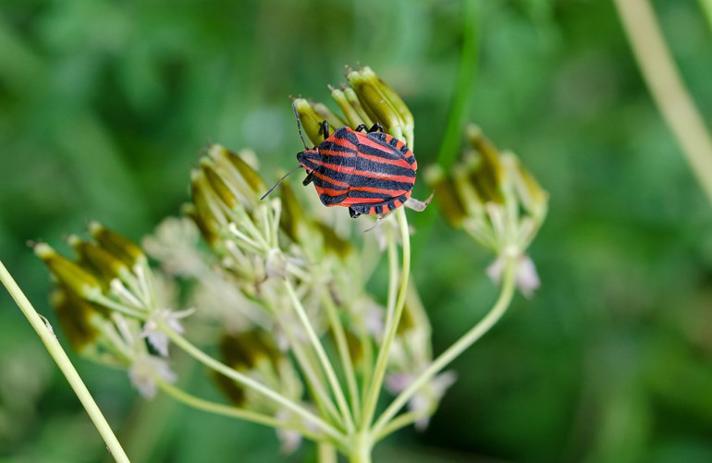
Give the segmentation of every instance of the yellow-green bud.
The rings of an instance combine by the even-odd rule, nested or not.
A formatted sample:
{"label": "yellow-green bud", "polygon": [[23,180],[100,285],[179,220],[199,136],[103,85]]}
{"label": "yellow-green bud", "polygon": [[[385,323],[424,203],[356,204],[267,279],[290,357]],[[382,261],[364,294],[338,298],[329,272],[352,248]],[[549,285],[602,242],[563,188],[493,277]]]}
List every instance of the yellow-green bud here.
{"label": "yellow-green bud", "polygon": [[434,165],[427,168],[425,172],[425,180],[434,193],[435,197],[438,202],[440,210],[449,224],[455,228],[459,228],[466,215],[466,211],[456,187],[451,178],[448,178],[439,166]]}
{"label": "yellow-green bud", "polygon": [[339,107],[346,118],[346,122],[349,127],[354,128],[362,124],[368,125],[362,118],[357,111],[346,98],[343,90],[336,88],[330,87],[332,97]]}
{"label": "yellow-green bud", "polygon": [[205,158],[201,160],[200,165],[202,171],[208,184],[217,197],[219,198],[223,207],[229,211],[233,210],[238,206],[239,202],[234,192],[221,175],[216,172],[212,163],[209,159]]}
{"label": "yellow-green bud", "polygon": [[119,259],[112,254],[95,243],[82,240],[77,235],[70,235],[67,240],[74,249],[83,265],[91,270],[103,280],[107,283],[113,279],[118,277],[126,280],[130,272],[128,265],[123,261]]}
{"label": "yellow-green bud", "polygon": [[51,296],[51,303],[55,310],[63,331],[69,340],[73,348],[80,354],[88,351],[96,340],[100,333],[94,324],[94,318],[103,316],[103,312],[93,305],[68,291],[61,289],[56,289]]}
{"label": "yellow-green bud", "polygon": [[137,264],[145,264],[147,259],[141,248],[136,244],[127,238],[105,227],[96,221],[89,224],[89,232],[99,245],[99,246],[130,267],[132,267]]}
{"label": "yellow-green bud", "polygon": [[324,119],[318,114],[307,100],[302,98],[298,98],[293,100],[293,106],[301,124],[305,134],[314,145],[320,144],[323,140],[323,135],[319,134],[321,123]]}
{"label": "yellow-green bud", "polygon": [[96,277],[75,263],[58,254],[47,243],[38,243],[34,248],[35,253],[47,266],[58,282],[83,298],[89,298],[101,292],[101,286]]}

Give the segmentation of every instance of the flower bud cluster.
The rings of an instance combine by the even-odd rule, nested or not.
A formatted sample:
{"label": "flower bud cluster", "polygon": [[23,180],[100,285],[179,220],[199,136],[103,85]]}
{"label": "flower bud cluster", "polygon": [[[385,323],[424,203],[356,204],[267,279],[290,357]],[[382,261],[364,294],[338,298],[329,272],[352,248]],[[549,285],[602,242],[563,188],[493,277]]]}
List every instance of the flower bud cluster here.
{"label": "flower bud cluster", "polygon": [[98,223],[91,223],[89,229],[92,239],[85,240],[76,235],[69,235],[68,242],[77,255],[74,261],[62,256],[46,243],[39,243],[34,246],[35,253],[47,266],[56,284],[51,300],[65,334],[78,352],[100,363],[126,368],[132,381],[143,395],[152,396],[155,392],[157,381],[173,381],[175,377],[164,359],[168,354],[167,339],[155,326],[160,321],[179,331],[183,329],[178,321],[183,315],[164,308],[167,302],[164,296],[157,288],[145,254],[136,244]]}
{"label": "flower bud cluster", "polygon": [[539,283],[533,263],[526,255],[526,251],[546,217],[548,196],[533,176],[522,164],[516,154],[501,151],[484,135],[479,127],[471,124],[467,129],[467,146],[460,161],[447,172],[438,166],[431,166],[426,172],[426,180],[433,189],[441,211],[450,225],[463,230],[483,246],[495,253],[497,259],[488,270],[488,274],[496,281],[501,277],[504,259],[515,259],[519,261],[517,277],[520,289],[527,295],[534,291]]}

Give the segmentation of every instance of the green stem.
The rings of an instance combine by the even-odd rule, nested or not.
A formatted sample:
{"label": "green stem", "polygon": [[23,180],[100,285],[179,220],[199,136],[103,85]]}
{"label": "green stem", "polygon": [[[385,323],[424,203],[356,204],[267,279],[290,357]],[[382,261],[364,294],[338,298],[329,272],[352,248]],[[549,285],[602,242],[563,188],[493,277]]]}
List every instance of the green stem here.
{"label": "green stem", "polygon": [[662,34],[653,9],[648,0],[615,0],[618,11],[643,76],[660,112],[680,145],[689,165],[707,195],[708,199],[712,203],[712,138],[706,129],[704,121],[684,84]]}
{"label": "green stem", "polygon": [[95,427],[103,439],[109,451],[117,463],[129,463],[129,459],[102,413],[48,324],[37,312],[10,274],[2,262],[0,260],[0,280],[42,341],[45,347],[67,380],[86,411]]}
{"label": "green stem", "polygon": [[338,463],[338,457],[335,449],[333,445],[324,442],[320,442],[317,446],[317,463]]}
{"label": "green stem", "polygon": [[351,432],[354,428],[353,420],[346,400],[331,363],[322,345],[311,324],[304,308],[295,291],[293,286],[289,280],[285,280],[285,287],[295,310],[318,357],[334,395],[348,431]]}
{"label": "green stem", "polygon": [[314,441],[318,441],[323,438],[307,430],[303,427],[297,427],[291,426],[283,421],[267,415],[253,411],[209,401],[195,396],[171,384],[164,381],[158,381],[157,384],[162,391],[176,400],[189,406],[196,409],[220,415],[243,420],[259,424],[277,429],[288,429],[293,430]]}
{"label": "green stem", "polygon": [[340,360],[345,374],[353,411],[354,417],[357,421],[359,420],[360,406],[360,400],[358,386],[353,364],[349,350],[347,341],[343,326],[336,307],[331,295],[325,294],[323,298],[323,302],[335,339]]}
{"label": "green stem", "polygon": [[314,425],[320,429],[327,435],[340,443],[344,443],[344,437],[339,431],[305,408],[266,386],[220,362],[205,353],[182,336],[161,323],[159,327],[171,340],[177,346],[201,363],[246,387],[250,388],[256,392],[261,394],[288,409]]}
{"label": "green stem", "polygon": [[477,15],[475,0],[464,0],[462,20],[463,24],[463,41],[456,84],[452,99],[451,108],[443,140],[436,161],[445,169],[449,168],[454,162],[461,142],[462,129],[468,116],[468,107],[474,86],[473,84],[477,66]]}
{"label": "green stem", "polygon": [[708,25],[712,30],[712,0],[699,0],[700,6],[704,13],[708,23]]}
{"label": "green stem", "polygon": [[376,443],[389,435],[401,429],[414,423],[419,419],[423,418],[424,416],[423,412],[407,412],[397,416],[376,433],[375,433],[373,438]]}
{"label": "green stem", "polygon": [[392,402],[378,419],[372,429],[374,435],[381,434],[388,423],[415,393],[451,362],[492,328],[506,311],[514,295],[515,284],[516,262],[515,258],[509,258],[505,270],[504,279],[498,299],[486,316],[446,350]]}
{"label": "green stem", "polygon": [[391,347],[396,335],[405,302],[410,272],[410,260],[411,256],[409,227],[404,208],[400,207],[396,212],[397,218],[399,223],[402,243],[402,268],[400,285],[396,304],[390,322],[385,328],[384,339],[380,347],[372,380],[364,405],[364,414],[362,424],[363,429],[369,427],[374,415],[388,363]]}
{"label": "green stem", "polygon": [[349,456],[349,463],[371,463],[371,455],[373,444],[370,434],[364,432],[354,435],[354,439]]}

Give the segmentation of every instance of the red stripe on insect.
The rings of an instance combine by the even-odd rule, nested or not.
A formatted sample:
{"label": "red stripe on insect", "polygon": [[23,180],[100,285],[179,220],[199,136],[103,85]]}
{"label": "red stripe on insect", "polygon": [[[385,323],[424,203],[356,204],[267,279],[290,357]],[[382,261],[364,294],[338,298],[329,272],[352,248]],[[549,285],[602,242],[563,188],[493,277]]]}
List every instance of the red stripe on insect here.
{"label": "red stripe on insect", "polygon": [[[315,171],[310,172],[315,176],[313,177],[315,177],[328,182],[334,185],[346,188],[350,187],[347,183],[339,181]],[[312,162],[318,163],[318,161],[314,161]]]}
{"label": "red stripe on insect", "polygon": [[[313,159],[311,160],[314,164],[340,172],[369,178],[382,179],[397,182],[414,184],[416,178],[414,177],[399,175],[395,175],[387,173],[366,171],[354,169],[353,167],[349,167]],[[347,184],[339,184],[332,182],[340,186],[344,186]]]}
{"label": "red stripe on insect", "polygon": [[382,203],[384,199],[378,198],[347,198],[338,204],[344,206],[349,205],[372,204],[378,203]]}

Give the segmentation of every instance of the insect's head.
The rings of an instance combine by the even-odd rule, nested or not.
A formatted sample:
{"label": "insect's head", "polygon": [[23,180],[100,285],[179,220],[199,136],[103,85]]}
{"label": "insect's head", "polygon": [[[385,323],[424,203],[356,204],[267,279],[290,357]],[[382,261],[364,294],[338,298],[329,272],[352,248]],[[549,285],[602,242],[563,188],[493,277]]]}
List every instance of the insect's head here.
{"label": "insect's head", "polygon": [[305,170],[309,171],[316,170],[319,166],[314,162],[320,158],[318,148],[314,147],[316,148],[310,149],[306,149],[298,153],[296,157],[300,165],[304,167]]}

